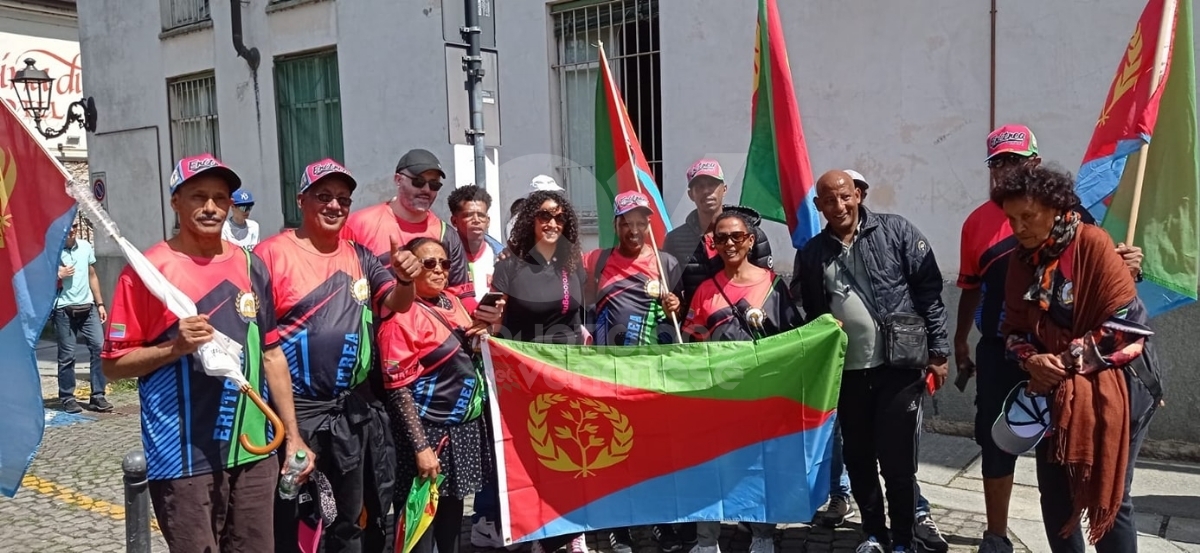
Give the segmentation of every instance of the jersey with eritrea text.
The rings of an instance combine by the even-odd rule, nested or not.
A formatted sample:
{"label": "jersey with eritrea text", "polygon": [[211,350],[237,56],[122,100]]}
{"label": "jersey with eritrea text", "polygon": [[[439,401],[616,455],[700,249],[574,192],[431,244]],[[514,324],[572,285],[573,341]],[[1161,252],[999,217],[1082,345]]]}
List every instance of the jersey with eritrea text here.
{"label": "jersey with eritrea text", "polygon": [[738,284],[731,282],[723,271],[703,282],[694,293],[684,325],[684,330],[694,341],[735,341],[756,339],[781,333],[795,328],[800,323],[800,317],[786,285],[770,270],[766,270],[759,278],[750,284]]}
{"label": "jersey with eritrea text", "polygon": [[327,255],[317,251],[297,238],[294,231],[290,230],[262,242],[255,250],[270,270],[280,341],[291,372],[293,394],[299,397],[321,401],[330,400],[364,382],[370,371],[374,320],[373,309],[383,311],[382,301],[395,285],[394,277],[371,253],[361,246],[343,240],[336,251]]}
{"label": "jersey with eritrea text", "polygon": [[676,282],[680,275],[680,266],[674,257],[664,252],[659,253],[666,278],[659,278],[659,265],[653,250],[646,247],[637,258],[625,257],[616,248],[607,250],[593,250],[584,259],[585,271],[589,279],[594,279],[596,284],[595,327],[594,338],[597,345],[630,346],[676,342],[674,335],[659,298],[670,290],[661,282]]}
{"label": "jersey with eritrea text", "polygon": [[[265,445],[272,436],[265,417],[231,380],[206,376],[196,354],[185,356],[138,379],[142,435],[150,480],[167,480],[207,474],[265,458],[245,451],[237,441],[242,433],[254,444]],[[227,252],[214,258],[193,258],[171,249],[166,243],[159,243],[145,252],[146,258],[172,283],[196,303],[198,313],[208,315],[211,326],[244,346],[243,371],[249,382],[265,400],[270,400],[262,368],[262,351],[276,346],[279,342],[269,274],[258,256],[228,243]],[[172,341],[178,334],[178,319],[150,291],[129,266],[118,277],[103,354],[104,359],[117,359],[137,349]]]}
{"label": "jersey with eritrea text", "polygon": [[447,256],[452,264],[448,275],[447,292],[461,297],[467,291],[473,291],[462,241],[455,229],[438,218],[431,212],[427,213],[426,220],[418,223],[410,223],[397,218],[388,203],[382,203],[355,212],[350,215],[342,231],[342,237],[362,245],[379,259],[384,266],[390,268],[391,238],[402,248],[413,239],[427,237],[441,241],[447,249]]}

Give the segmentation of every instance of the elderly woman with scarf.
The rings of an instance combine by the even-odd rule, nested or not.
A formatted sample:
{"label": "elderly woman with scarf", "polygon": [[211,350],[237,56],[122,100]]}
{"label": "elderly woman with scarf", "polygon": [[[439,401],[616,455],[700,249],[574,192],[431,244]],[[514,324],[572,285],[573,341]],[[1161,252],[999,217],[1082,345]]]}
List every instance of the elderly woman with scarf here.
{"label": "elderly woman with scarf", "polygon": [[1007,337],[1007,351],[1029,374],[1028,392],[1049,396],[1051,426],[1036,450],[1037,472],[1044,524],[1051,549],[1057,553],[1085,551],[1079,516],[1086,513],[1090,525],[1088,537],[1099,553],[1137,551],[1130,487],[1136,458],[1157,403],[1157,380],[1153,374],[1144,306],[1138,297],[1133,278],[1107,233],[1099,227],[1080,223],[1072,175],[1064,172],[1037,167],[1010,173],[991,190],[991,199],[1004,209],[1019,244],[1014,261],[1009,264],[1002,331]]}

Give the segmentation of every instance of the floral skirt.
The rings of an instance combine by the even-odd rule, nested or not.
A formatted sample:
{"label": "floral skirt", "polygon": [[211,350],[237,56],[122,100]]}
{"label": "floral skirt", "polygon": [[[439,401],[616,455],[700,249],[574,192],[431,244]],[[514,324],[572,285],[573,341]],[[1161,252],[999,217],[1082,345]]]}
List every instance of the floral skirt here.
{"label": "floral skirt", "polygon": [[[484,423],[487,417],[479,417],[469,422],[450,426],[421,421],[428,445],[435,449],[445,435],[450,438],[442,449],[439,460],[445,479],[439,490],[441,494],[463,499],[483,489],[485,483],[494,478],[495,472],[492,448]],[[397,502],[402,503],[411,488],[414,478],[418,476],[415,453],[410,440],[405,432],[393,425],[398,469],[396,474]]]}

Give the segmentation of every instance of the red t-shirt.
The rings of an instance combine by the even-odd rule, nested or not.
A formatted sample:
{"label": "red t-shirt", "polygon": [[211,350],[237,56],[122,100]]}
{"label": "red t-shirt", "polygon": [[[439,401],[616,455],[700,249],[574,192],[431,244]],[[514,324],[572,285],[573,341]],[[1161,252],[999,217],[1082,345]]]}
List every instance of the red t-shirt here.
{"label": "red t-shirt", "polygon": [[365,381],[371,365],[371,339],[374,320],[372,309],[384,313],[383,300],[395,285],[394,277],[371,253],[361,246],[343,240],[336,251],[327,254],[319,252],[297,238],[292,229],[261,242],[255,249],[270,271],[282,347],[291,372],[293,392],[296,396],[316,400],[329,400]]}
{"label": "red t-shirt", "polygon": [[[749,340],[781,333],[796,327],[800,319],[794,303],[786,286],[771,270],[764,270],[763,274],[753,282],[745,284],[732,283],[723,271],[702,283],[693,295],[683,329],[695,341],[726,341]],[[746,329],[762,314],[753,334]]]}
{"label": "red t-shirt", "polygon": [[981,289],[984,297],[975,312],[976,325],[985,337],[999,336],[999,328],[1003,313],[1005,281],[1009,259],[1018,244],[1003,209],[990,200],[974,210],[963,223],[960,240],[960,268],[957,286],[965,290]]}
{"label": "red t-shirt", "polygon": [[[266,443],[270,437],[264,415],[256,409],[231,381],[206,375],[195,353],[181,358],[138,379],[142,434],[150,480],[165,480],[202,475],[266,458],[244,451],[236,437],[244,432],[253,443]],[[270,397],[261,368],[262,352],[279,345],[269,272],[259,257],[229,243],[226,252],[214,258],[194,258],[173,250],[165,243],[159,243],[145,252],[145,257],[172,283],[195,303],[199,313],[208,315],[211,326],[244,346],[243,372],[265,401]],[[178,318],[148,290],[141,279],[128,265],[119,276],[113,298],[102,359],[118,359],[135,350],[172,341],[178,334]]]}
{"label": "red t-shirt", "polygon": [[397,218],[387,202],[351,213],[342,231],[342,237],[362,245],[379,258],[383,265],[390,268],[391,239],[394,238],[401,248],[414,239],[424,237],[436,239],[445,245],[451,266],[448,276],[447,292],[460,297],[467,291],[474,293],[468,269],[468,263],[461,240],[454,228],[439,219],[430,211],[423,222],[411,223]]}

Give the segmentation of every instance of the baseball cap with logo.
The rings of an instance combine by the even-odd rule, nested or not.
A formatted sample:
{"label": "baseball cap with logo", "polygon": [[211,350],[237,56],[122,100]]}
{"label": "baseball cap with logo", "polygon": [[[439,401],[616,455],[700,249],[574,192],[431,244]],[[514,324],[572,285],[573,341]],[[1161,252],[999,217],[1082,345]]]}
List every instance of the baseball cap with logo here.
{"label": "baseball cap with logo", "polygon": [[436,170],[443,178],[447,178],[443,170],[437,157],[429,151],[424,149],[413,149],[404,154],[398,162],[396,169],[397,174],[403,171],[415,176],[418,176],[427,171],[432,170]]}
{"label": "baseball cap with logo", "polygon": [[723,182],[725,181],[722,169],[718,161],[706,158],[699,160],[692,165],[687,172],[687,179],[689,187],[696,177],[707,176]]}
{"label": "baseball cap with logo", "polygon": [[614,204],[614,217],[619,217],[637,209],[643,209],[652,212],[649,199],[642,193],[635,191],[627,191],[619,194],[615,197]]}
{"label": "baseball cap with logo", "polygon": [[1001,413],[993,425],[991,433],[995,444],[1002,450],[1013,455],[1020,455],[1034,448],[1046,434],[1051,424],[1051,417],[1047,397],[1027,394],[1028,380],[1020,383],[1011,390],[1004,402]]}
{"label": "baseball cap with logo", "polygon": [[169,184],[169,193],[174,194],[181,185],[202,174],[209,174],[220,177],[227,183],[231,194],[241,187],[241,181],[237,174],[210,154],[204,153],[179,160],[172,173]]}
{"label": "baseball cap with logo", "polygon": [[248,191],[244,189],[239,189],[232,194],[233,201],[234,205],[252,205],[255,203],[253,195]]}
{"label": "baseball cap with logo", "polygon": [[861,190],[865,190],[869,189],[869,184],[861,173],[851,169],[844,169],[843,172],[849,175],[855,183]]}
{"label": "baseball cap with logo", "polygon": [[1036,138],[1030,129],[1024,125],[1009,124],[994,130],[987,138],[987,159],[989,160],[1001,154],[1010,153],[1025,157],[1037,155],[1038,151]]}
{"label": "baseball cap with logo", "polygon": [[357,182],[348,170],[342,165],[331,159],[327,158],[322,160],[308,165],[305,169],[300,182],[299,193],[303,193],[314,184],[323,179],[334,176],[340,176],[349,186],[352,193],[357,188]]}

